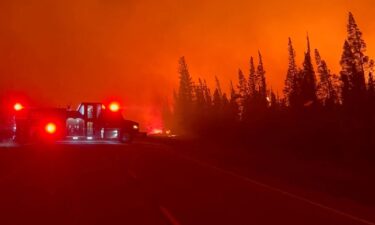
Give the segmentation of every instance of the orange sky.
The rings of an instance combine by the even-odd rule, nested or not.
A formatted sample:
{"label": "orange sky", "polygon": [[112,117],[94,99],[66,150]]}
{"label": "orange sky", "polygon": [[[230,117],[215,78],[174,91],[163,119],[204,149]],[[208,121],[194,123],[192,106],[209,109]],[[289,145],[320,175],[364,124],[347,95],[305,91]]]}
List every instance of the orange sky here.
{"label": "orange sky", "polygon": [[301,61],[305,47],[305,35],[309,32],[312,48],[319,48],[321,54],[328,62],[330,67],[336,72],[346,30],[347,12],[352,10],[368,45],[368,54],[375,57],[375,20],[373,14],[375,7],[373,0],[327,0],[323,1],[303,0],[243,0],[177,1],[173,0],[147,1],[131,0],[1,0],[0,6],[0,90],[16,90],[25,92],[32,97],[40,99],[53,105],[75,104],[81,101],[99,101],[110,96],[118,96],[127,104],[126,113],[132,118],[138,119],[147,127],[157,114],[157,106],[161,99],[170,94],[177,85],[177,59],[184,54],[193,77],[205,77],[212,85],[215,74],[222,80],[222,86],[227,87],[230,79],[236,79],[238,67],[247,72],[249,56],[255,55],[258,49],[262,51],[267,72],[267,82],[277,90],[281,91],[287,65],[287,37],[292,36],[296,47],[298,60]]}

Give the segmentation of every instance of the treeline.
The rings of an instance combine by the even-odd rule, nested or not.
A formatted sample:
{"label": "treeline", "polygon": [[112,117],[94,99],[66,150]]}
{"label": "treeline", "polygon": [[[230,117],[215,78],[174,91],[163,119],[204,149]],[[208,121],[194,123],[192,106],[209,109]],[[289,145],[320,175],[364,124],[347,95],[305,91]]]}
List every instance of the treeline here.
{"label": "treeline", "polygon": [[361,32],[352,14],[348,13],[347,36],[344,42],[342,54],[340,61],[341,69],[339,74],[333,74],[317,49],[311,51],[309,38],[307,36],[307,45],[302,65],[298,66],[296,62],[296,53],[290,37],[288,43],[288,49],[289,57],[284,89],[281,97],[267,86],[266,73],[261,53],[255,59],[251,57],[249,61],[249,68],[246,72],[239,70],[236,84],[230,83],[230,94],[223,92],[219,79],[215,76],[216,84],[212,92],[205,80],[200,79],[193,81],[184,56],[179,59],[179,88],[174,94],[174,105],[171,111],[167,106],[164,111],[164,118],[165,126],[172,129],[176,133],[203,136],[240,138],[244,141],[257,140],[262,141],[271,139],[278,143],[300,143],[300,147],[307,143],[319,143],[330,149],[339,149],[342,145],[365,149],[368,146],[372,146],[375,102],[375,90],[373,74],[374,62],[366,54],[366,45]]}

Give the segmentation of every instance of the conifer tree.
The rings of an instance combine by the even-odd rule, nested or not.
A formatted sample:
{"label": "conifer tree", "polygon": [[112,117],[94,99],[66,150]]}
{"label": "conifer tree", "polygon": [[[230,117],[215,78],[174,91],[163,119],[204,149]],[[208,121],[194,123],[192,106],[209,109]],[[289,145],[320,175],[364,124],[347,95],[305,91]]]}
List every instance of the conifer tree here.
{"label": "conifer tree", "polygon": [[349,79],[347,74],[343,72],[342,71],[340,75],[341,85],[341,101],[344,106],[349,106],[350,104],[351,99],[350,98],[350,84]]}
{"label": "conifer tree", "polygon": [[179,78],[180,82],[179,85],[178,100],[183,104],[191,104],[193,100],[193,84],[192,79],[189,72],[187,64],[184,57],[179,58]]}
{"label": "conifer tree", "polygon": [[340,76],[342,83],[343,81],[342,88],[342,102],[346,104],[355,104],[357,100],[363,99],[363,92],[361,82],[362,78],[359,78],[359,72],[356,65],[354,55],[348,42],[349,41],[345,41],[344,44],[343,51],[340,62],[341,67]]}
{"label": "conifer tree", "polygon": [[197,86],[196,84],[194,91],[195,89],[195,101],[197,105],[198,109],[204,109],[206,105],[205,97],[204,92],[204,86],[202,81],[199,77],[198,81]]}
{"label": "conifer tree", "polygon": [[245,118],[246,110],[247,110],[248,94],[248,88],[247,81],[241,69],[238,72],[238,89],[239,93],[238,94],[239,108],[241,120]]}
{"label": "conifer tree", "polygon": [[333,104],[337,101],[336,99],[337,95],[333,85],[332,76],[330,71],[325,61],[321,59],[321,57],[319,52],[316,48],[315,51],[315,58],[317,66],[317,72],[319,75],[319,82],[317,86],[317,94],[318,98],[322,101],[323,105],[332,104]]}
{"label": "conifer tree", "polygon": [[230,114],[231,120],[236,121],[238,121],[239,115],[239,107],[237,99],[238,99],[238,95],[235,90],[233,84],[231,80],[230,85],[230,98],[229,102],[230,106]]}
{"label": "conifer tree", "polygon": [[193,117],[194,110],[193,109],[193,98],[194,86],[188,68],[187,64],[184,57],[179,58],[179,66],[178,70],[179,74],[179,87],[177,95],[176,93],[175,108],[175,116],[177,129],[179,129],[178,132],[189,132],[194,118]]}
{"label": "conifer tree", "polygon": [[375,85],[373,76],[372,72],[369,73],[368,84],[368,103],[370,108],[374,108],[375,106]]}
{"label": "conifer tree", "polygon": [[289,55],[288,60],[288,68],[286,77],[285,82],[284,93],[286,100],[286,104],[292,106],[295,104],[296,98],[299,92],[298,75],[298,70],[295,59],[296,57],[295,51],[293,47],[291,38],[289,38],[288,41],[288,51]]}
{"label": "conifer tree", "polygon": [[[364,74],[366,65],[367,64],[369,60],[368,56],[365,55],[366,48],[366,44],[362,37],[362,33],[359,28],[354,18],[353,13],[349,12],[347,28],[347,40],[353,54],[355,63],[359,72]],[[363,85],[365,81],[363,79]]]}
{"label": "conifer tree", "polygon": [[[349,13],[347,28],[347,38],[344,44],[342,56],[340,62],[342,68],[340,74],[344,80],[347,79],[348,84],[347,91],[347,95],[342,95],[343,97],[346,96],[347,99],[343,99],[343,102],[345,102],[350,105],[360,106],[364,106],[365,101],[366,97],[366,91],[365,71],[369,61],[367,56],[365,55],[366,45],[362,37],[362,33],[359,28],[356,22],[352,13]],[[343,87],[345,86],[343,83]]]}
{"label": "conifer tree", "polygon": [[262,56],[260,52],[258,52],[259,61],[258,63],[257,70],[256,75],[257,73],[257,84],[258,88],[257,88],[261,99],[262,101],[266,101],[267,93],[266,81],[265,74],[266,73],[264,69],[263,63]]}
{"label": "conifer tree", "polygon": [[238,87],[237,85],[239,92],[239,94],[241,98],[245,98],[247,96],[248,92],[248,88],[246,79],[241,69],[240,71],[239,69],[238,74]]}
{"label": "conifer tree", "polygon": [[252,98],[253,97],[256,95],[256,74],[253,58],[252,56],[250,59],[250,67],[249,80],[248,78],[249,84],[248,83],[249,88],[249,94]]}
{"label": "conifer tree", "polygon": [[317,98],[316,95],[316,78],[314,69],[312,64],[310,46],[309,38],[307,36],[307,51],[305,54],[305,58],[304,58],[302,74],[301,87],[301,94],[302,102],[304,106],[310,105],[316,103]]}

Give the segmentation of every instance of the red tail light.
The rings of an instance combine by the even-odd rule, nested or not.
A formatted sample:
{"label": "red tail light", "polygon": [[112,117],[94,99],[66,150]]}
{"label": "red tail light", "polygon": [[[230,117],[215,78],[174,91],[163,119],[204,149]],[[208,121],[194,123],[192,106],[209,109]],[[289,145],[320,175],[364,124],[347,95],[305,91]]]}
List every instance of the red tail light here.
{"label": "red tail light", "polygon": [[55,123],[49,122],[51,123],[47,123],[45,126],[45,131],[50,134],[52,134],[56,133],[57,127]]}
{"label": "red tail light", "polygon": [[17,103],[13,105],[15,106],[13,107],[15,111],[21,111],[24,107],[21,103]]}
{"label": "red tail light", "polygon": [[110,111],[115,112],[119,111],[120,109],[120,107],[118,103],[114,102],[112,103],[110,103],[109,107]]}

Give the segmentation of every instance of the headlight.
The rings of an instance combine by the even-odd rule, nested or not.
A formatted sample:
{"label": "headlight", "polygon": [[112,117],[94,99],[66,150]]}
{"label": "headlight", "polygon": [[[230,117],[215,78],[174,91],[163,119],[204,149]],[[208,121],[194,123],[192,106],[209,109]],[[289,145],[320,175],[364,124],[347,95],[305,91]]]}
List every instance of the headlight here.
{"label": "headlight", "polygon": [[139,128],[139,126],[135,124],[134,123],[133,128],[134,130],[138,130]]}

